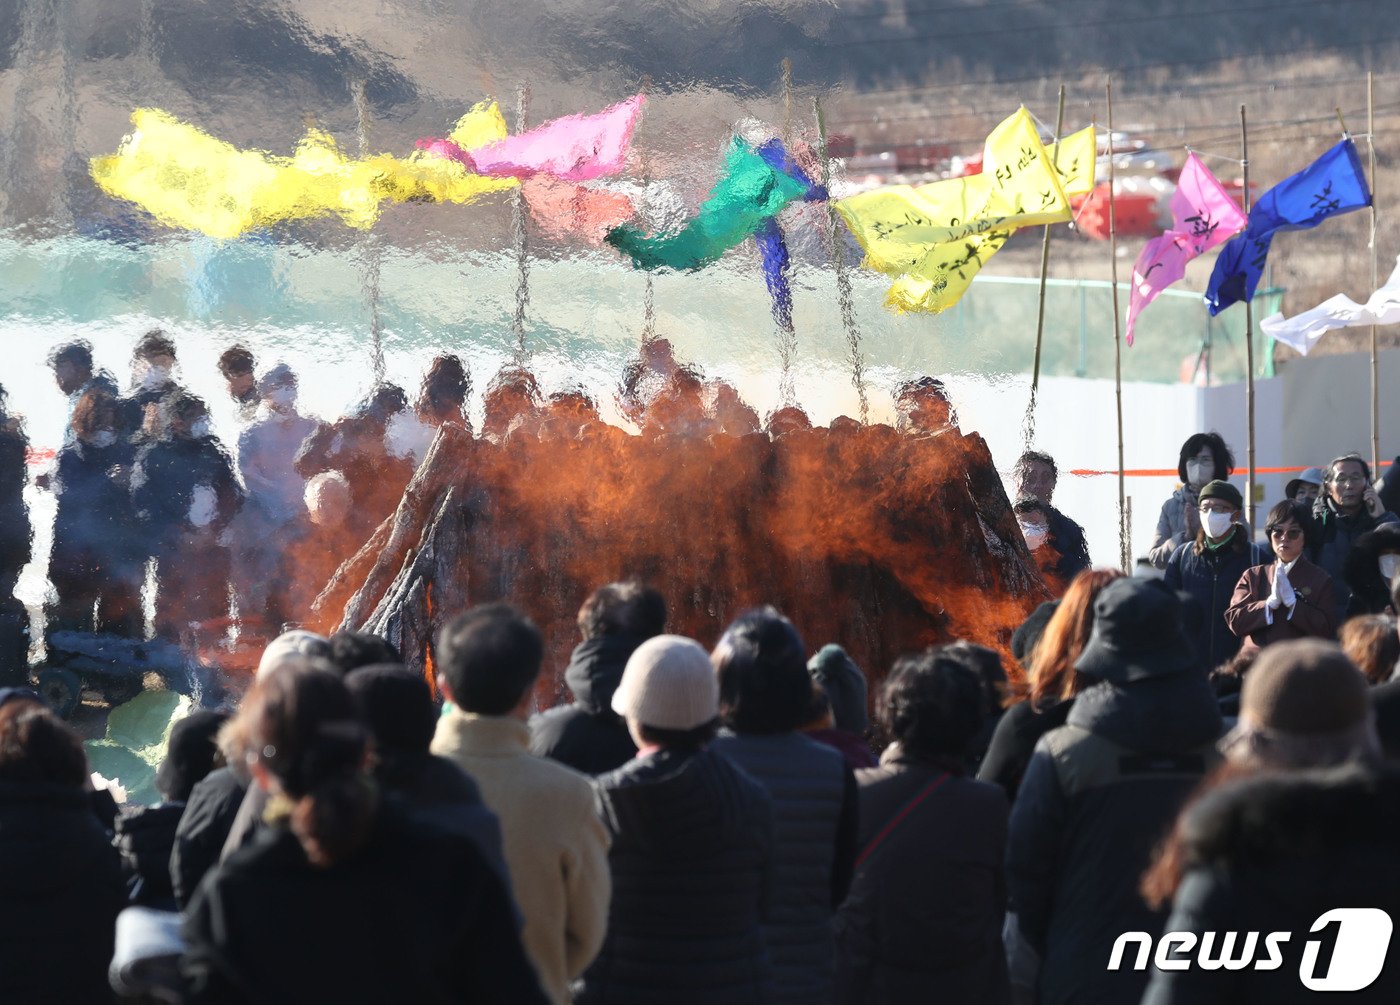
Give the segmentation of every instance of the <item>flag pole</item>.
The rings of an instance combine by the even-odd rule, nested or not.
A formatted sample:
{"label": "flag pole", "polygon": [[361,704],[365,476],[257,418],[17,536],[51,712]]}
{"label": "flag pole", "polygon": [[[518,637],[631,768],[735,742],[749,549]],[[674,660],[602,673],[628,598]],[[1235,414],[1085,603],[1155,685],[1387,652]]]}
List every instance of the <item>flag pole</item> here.
{"label": "flag pole", "polygon": [[818,134],[819,154],[822,167],[821,184],[828,189],[826,204],[828,242],[837,288],[839,310],[848,343],[853,385],[858,395],[861,424],[868,424],[868,398],[864,375],[864,357],[861,347],[861,336],[855,321],[851,283],[846,268],[837,215],[829,189],[831,182],[831,161],[827,140],[826,126],[819,96],[814,96],[813,105]]}
{"label": "flag pole", "polygon": [[[1040,275],[1038,313],[1031,392],[1026,415],[1024,432],[1025,446],[1028,450],[1033,446],[1039,379],[1041,367],[1043,338],[1048,277],[1048,271],[1052,226],[1048,224],[1044,227],[1043,236]],[[1058,173],[1059,143],[1062,137],[1066,94],[1065,84],[1061,84],[1059,88],[1057,117],[1054,137],[1055,141],[1055,152],[1052,163]]]}
{"label": "flag pole", "polygon": [[[1252,296],[1245,298],[1245,330],[1244,337],[1246,356],[1247,479],[1246,484],[1246,505],[1247,521],[1250,531],[1254,533],[1256,512],[1255,491],[1256,458],[1255,447],[1255,413],[1254,386],[1255,368],[1253,338],[1253,317]],[[1249,183],[1249,164],[1247,138],[1247,120],[1246,105],[1241,103],[1240,110],[1242,161],[1243,206],[1244,211],[1247,217],[1251,207]]]}
{"label": "flag pole", "polygon": [[1117,259],[1115,188],[1116,176],[1113,155],[1112,83],[1110,77],[1106,82],[1109,183],[1108,189],[1109,207],[1109,235],[1112,297],[1114,321],[1116,410],[1118,471],[1118,502],[1120,566],[1126,572],[1131,569],[1130,543],[1127,536],[1127,520],[1125,482],[1125,466],[1121,352],[1121,330]]}
{"label": "flag pole", "polygon": [[[1369,180],[1371,188],[1370,223],[1371,289],[1375,290],[1378,284],[1376,178],[1375,126],[1374,121],[1374,73],[1368,70],[1367,79],[1367,115]],[[1371,438],[1372,472],[1378,474],[1380,459],[1380,399],[1377,325],[1373,323],[1370,328],[1371,406]]]}
{"label": "flag pole", "polygon": [[[647,270],[644,274],[644,320],[640,343],[644,346],[656,338],[653,279],[651,271]],[[651,159],[645,147],[642,147],[641,163],[642,188],[639,209],[644,218],[649,202]],[[648,96],[652,86],[652,75],[648,73],[643,76],[641,84],[641,93]],[[640,118],[636,127],[639,131],[641,123]],[[645,117],[644,109],[640,116]]]}
{"label": "flag pole", "polygon": [[[380,309],[381,262],[381,247],[377,235],[371,232],[366,234],[361,243],[362,279],[364,290],[365,305],[369,313],[371,361],[375,387],[385,382],[386,366],[382,342],[382,321]],[[364,78],[355,78],[350,86],[357,119],[357,141],[359,156],[363,159],[369,156],[369,132],[371,124],[371,115],[366,93],[366,84]]]}
{"label": "flag pole", "polygon": [[[517,262],[517,281],[513,322],[513,331],[516,341],[516,364],[523,364],[525,357],[525,315],[529,297],[529,267],[523,187],[518,186],[514,193],[512,207],[512,226]],[[516,133],[526,132],[529,98],[529,87],[523,84],[517,90]]]}
{"label": "flag pole", "polygon": [[[795,327],[789,311],[786,319],[778,318],[778,348],[781,367],[780,388],[781,405],[786,406],[795,405],[795,389],[792,369],[797,350]],[[792,59],[784,58],[780,63],[783,90],[784,122],[782,138],[784,149],[790,152],[793,115]]]}

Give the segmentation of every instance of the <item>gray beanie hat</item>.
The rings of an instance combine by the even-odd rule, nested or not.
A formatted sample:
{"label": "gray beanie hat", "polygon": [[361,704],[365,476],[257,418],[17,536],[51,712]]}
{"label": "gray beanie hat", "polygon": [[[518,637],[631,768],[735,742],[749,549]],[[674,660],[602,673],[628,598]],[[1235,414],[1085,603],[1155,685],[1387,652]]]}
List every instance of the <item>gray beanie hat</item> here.
{"label": "gray beanie hat", "polygon": [[660,635],[643,642],[630,656],[611,702],[612,709],[625,718],[656,729],[689,730],[705,725],[718,717],[719,690],[718,679],[707,652],[695,640],[675,635]]}
{"label": "gray beanie hat", "polygon": [[867,682],[862,672],[841,646],[828,643],[808,661],[807,669],[814,682],[822,688],[829,701],[837,728],[859,735],[864,733],[868,726],[867,701]]}
{"label": "gray beanie hat", "polygon": [[256,672],[256,678],[262,678],[275,669],[284,659],[292,657],[328,657],[330,653],[330,645],[326,637],[304,629],[294,629],[284,633],[271,641],[264,650]]}

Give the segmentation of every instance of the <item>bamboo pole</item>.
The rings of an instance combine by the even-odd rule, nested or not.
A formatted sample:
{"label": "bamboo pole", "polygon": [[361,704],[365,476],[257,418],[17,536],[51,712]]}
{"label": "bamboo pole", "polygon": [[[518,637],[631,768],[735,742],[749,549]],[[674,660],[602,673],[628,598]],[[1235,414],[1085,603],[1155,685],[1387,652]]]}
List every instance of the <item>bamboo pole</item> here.
{"label": "bamboo pole", "polygon": [[[1371,187],[1370,224],[1371,288],[1374,292],[1378,285],[1376,178],[1376,166],[1374,108],[1374,73],[1368,70],[1367,79],[1367,104],[1368,158],[1368,177]],[[1373,323],[1370,327],[1371,410],[1371,439],[1372,473],[1378,473],[1380,462],[1380,394],[1377,326]]]}
{"label": "bamboo pole", "polygon": [[1130,543],[1127,534],[1127,512],[1126,508],[1124,432],[1122,396],[1121,347],[1121,327],[1117,262],[1115,174],[1113,152],[1112,85],[1110,77],[1106,84],[1109,179],[1109,235],[1112,295],[1114,322],[1116,419],[1117,430],[1119,539],[1120,547],[1120,567],[1126,572],[1131,571]]}
{"label": "bamboo pole", "polygon": [[[517,282],[513,323],[513,331],[516,341],[516,363],[523,363],[525,358],[525,335],[524,326],[526,309],[529,299],[529,265],[523,187],[518,186],[515,190],[512,203],[512,225],[517,263]],[[526,131],[529,99],[529,86],[521,85],[517,92],[516,131],[521,134]]]}
{"label": "bamboo pole", "polygon": [[[644,319],[640,342],[644,346],[656,338],[653,278],[649,270],[644,272]],[[645,219],[649,203],[649,196],[651,180],[651,159],[646,147],[642,147],[641,162],[642,190],[639,207],[640,215]],[[652,78],[649,73],[644,75],[641,84],[641,92],[649,98],[652,85]],[[634,145],[636,142],[636,132],[640,130],[641,120],[634,131]]]}
{"label": "bamboo pole", "polygon": [[[837,287],[839,309],[847,340],[853,385],[858,395],[861,424],[868,424],[868,398],[864,373],[865,367],[860,334],[855,321],[851,282],[846,267],[836,210],[829,193],[826,201],[827,239]],[[822,168],[821,184],[828,189],[831,183],[831,159],[829,153],[825,120],[819,97],[814,97],[813,104],[818,133],[819,152]]]}
{"label": "bamboo pole", "polygon": [[[778,326],[777,338],[781,372],[779,385],[781,406],[795,405],[795,388],[793,366],[797,351],[797,341],[794,323],[789,310],[785,316],[774,316]],[[784,58],[781,63],[784,112],[783,145],[790,157],[793,101],[792,62],[790,58]],[[775,315],[782,313],[775,310]]]}
{"label": "bamboo pole", "polygon": [[[1041,366],[1052,225],[1046,225],[1043,232],[1036,337],[1033,362],[1033,372],[1030,398],[1028,403],[1024,429],[1025,449],[1031,449],[1033,445],[1039,381]],[[1053,166],[1058,173],[1059,145],[1063,132],[1066,91],[1065,84],[1059,86],[1057,117],[1054,136],[1055,152],[1052,161]]]}
{"label": "bamboo pole", "polygon": [[[378,235],[371,232],[366,234],[361,243],[362,277],[364,300],[369,314],[371,363],[376,387],[385,382],[386,366],[382,341],[382,318],[380,310],[381,261],[382,251]],[[359,157],[369,157],[369,134],[371,118],[364,78],[353,80],[351,88],[357,119],[357,140]]]}
{"label": "bamboo pole", "polygon": [[[1253,337],[1253,310],[1251,297],[1245,297],[1245,308],[1246,394],[1247,451],[1246,510],[1248,524],[1253,534],[1256,515],[1255,486],[1256,468],[1255,435],[1255,367]],[[1251,208],[1249,184],[1249,164],[1247,138],[1247,114],[1245,105],[1241,104],[1240,111],[1242,162],[1243,208],[1247,217]]]}

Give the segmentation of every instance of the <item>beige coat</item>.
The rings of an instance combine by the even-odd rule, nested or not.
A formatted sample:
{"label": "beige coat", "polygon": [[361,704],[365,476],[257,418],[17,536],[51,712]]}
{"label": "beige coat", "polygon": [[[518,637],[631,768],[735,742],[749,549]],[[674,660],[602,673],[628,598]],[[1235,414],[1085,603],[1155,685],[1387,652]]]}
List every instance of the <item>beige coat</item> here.
{"label": "beige coat", "polygon": [[592,785],[589,777],[527,752],[530,735],[527,723],[512,717],[477,716],[454,709],[439,720],[431,751],[454,761],[476,780],[485,803],[500,819],[505,855],[515,897],[524,919],[522,940],[548,994],[559,1005],[569,1002],[568,980],[579,975],[600,951],[606,931],[611,887],[608,859],[608,837],[596,815]]}

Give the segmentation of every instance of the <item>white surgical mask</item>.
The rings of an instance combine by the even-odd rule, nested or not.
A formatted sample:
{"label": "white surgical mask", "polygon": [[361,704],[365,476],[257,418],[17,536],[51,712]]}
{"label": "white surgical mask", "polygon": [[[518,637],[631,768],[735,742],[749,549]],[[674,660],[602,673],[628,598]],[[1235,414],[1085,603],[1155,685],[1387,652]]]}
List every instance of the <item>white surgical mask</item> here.
{"label": "white surgical mask", "polygon": [[1233,523],[1233,514],[1214,511],[1202,513],[1202,520],[1208,536],[1213,539],[1218,539],[1226,535]]}
{"label": "white surgical mask", "polygon": [[1196,488],[1203,488],[1214,476],[1214,464],[1198,461],[1189,461],[1186,465],[1187,483]]}
{"label": "white surgical mask", "polygon": [[93,446],[99,448],[106,448],[114,445],[117,440],[117,434],[111,430],[104,430],[92,435],[91,442]]}
{"label": "white surgical mask", "polygon": [[273,408],[281,410],[290,408],[295,404],[297,396],[297,390],[295,386],[285,385],[270,389],[265,398]]}
{"label": "white surgical mask", "polygon": [[211,434],[211,426],[209,418],[205,417],[197,420],[191,424],[190,433],[193,438],[202,438]]}
{"label": "white surgical mask", "polygon": [[1381,555],[1378,562],[1380,572],[1383,579],[1388,583],[1392,582],[1400,568],[1400,555],[1392,553]]}
{"label": "white surgical mask", "polygon": [[1045,543],[1047,536],[1047,528],[1042,525],[1022,522],[1020,526],[1024,536],[1026,544],[1029,550],[1034,551],[1038,549]]}
{"label": "white surgical mask", "polygon": [[161,385],[169,381],[171,374],[170,369],[164,366],[156,366],[140,360],[135,366],[137,381],[142,389],[150,389]]}

